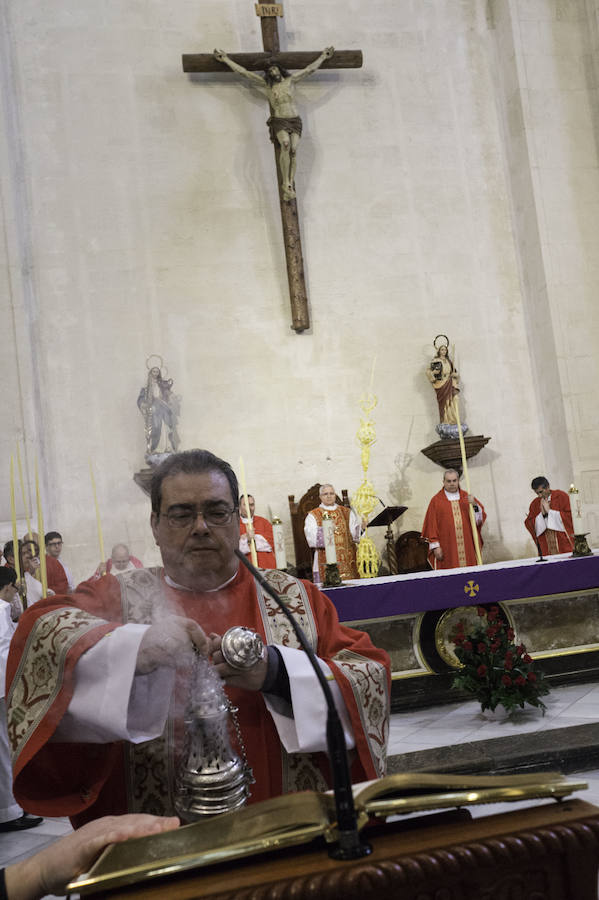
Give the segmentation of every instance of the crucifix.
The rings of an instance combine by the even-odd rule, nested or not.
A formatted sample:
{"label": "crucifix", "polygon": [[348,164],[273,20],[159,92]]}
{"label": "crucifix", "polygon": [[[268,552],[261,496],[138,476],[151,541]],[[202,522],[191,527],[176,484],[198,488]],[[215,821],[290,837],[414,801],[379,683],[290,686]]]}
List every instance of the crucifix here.
{"label": "crucifix", "polygon": [[[183,71],[187,73],[232,72],[242,75],[262,89],[269,101],[270,117],[267,123],[274,148],[292,316],[292,329],[299,333],[310,327],[294,178],[297,147],[300,139],[302,123],[294,106],[292,92],[294,83],[318,69],[360,68],[362,64],[362,51],[336,51],[330,46],[321,53],[316,51],[280,52],[277,18],[283,15],[282,3],[256,3],[255,10],[260,19],[264,52],[226,54],[219,50],[209,54],[182,54]],[[291,76],[287,70],[301,70]],[[257,75],[257,71],[265,71],[265,76]]]}

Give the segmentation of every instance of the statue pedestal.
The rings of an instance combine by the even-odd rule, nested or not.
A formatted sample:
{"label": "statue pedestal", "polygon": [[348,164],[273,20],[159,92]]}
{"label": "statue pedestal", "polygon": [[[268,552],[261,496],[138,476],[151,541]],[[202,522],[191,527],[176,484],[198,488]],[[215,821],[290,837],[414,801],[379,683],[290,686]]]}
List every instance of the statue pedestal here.
{"label": "statue pedestal", "polygon": [[153,472],[152,468],[148,467],[140,470],[134,474],[133,478],[135,482],[142,490],[146,495],[150,496],[151,479],[152,479]]}
{"label": "statue pedestal", "polygon": [[[462,467],[462,462],[459,438],[447,439],[440,440],[422,449],[421,452],[428,458],[445,469],[450,468],[455,468],[461,471]],[[466,457],[468,459],[475,456],[492,438],[481,435],[470,435],[463,438],[465,447]]]}
{"label": "statue pedestal", "polygon": [[151,488],[151,482],[154,471],[162,462],[172,455],[174,451],[163,452],[151,454],[146,454],[145,460],[149,465],[134,474],[133,478],[135,482],[142,490],[146,495],[150,496]]}

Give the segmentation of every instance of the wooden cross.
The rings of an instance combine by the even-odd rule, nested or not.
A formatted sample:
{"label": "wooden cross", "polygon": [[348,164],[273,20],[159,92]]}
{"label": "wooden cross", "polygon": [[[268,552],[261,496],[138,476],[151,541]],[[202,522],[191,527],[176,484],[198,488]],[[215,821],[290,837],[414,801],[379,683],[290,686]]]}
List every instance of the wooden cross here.
{"label": "wooden cross", "polygon": [[[310,327],[298,215],[296,199],[285,199],[279,173],[279,145],[275,140],[274,145],[277,177],[292,316],[292,329],[299,333]],[[279,65],[286,69],[302,69],[319,57],[320,51],[280,52],[277,16],[283,16],[282,4],[256,3],[256,13],[260,17],[264,52],[231,54],[230,58],[250,71],[263,70],[272,64]],[[201,73],[216,72],[233,74],[229,68],[210,54],[182,54],[183,71],[187,73]],[[337,51],[321,65],[322,69],[358,68],[362,66],[362,51]]]}

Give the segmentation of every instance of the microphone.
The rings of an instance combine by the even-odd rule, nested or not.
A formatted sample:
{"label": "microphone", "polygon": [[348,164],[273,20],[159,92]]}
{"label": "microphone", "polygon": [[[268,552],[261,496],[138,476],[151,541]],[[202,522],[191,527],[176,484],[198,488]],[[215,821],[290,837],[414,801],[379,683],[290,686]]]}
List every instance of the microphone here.
{"label": "microphone", "polygon": [[290,612],[283,601],[260,572],[253,566],[243,553],[236,548],[234,552],[259,583],[266,593],[275,601],[290,623],[299,642],[308,657],[323,691],[327,707],[327,747],[332,776],[339,837],[338,843],[330,845],[329,856],[339,860],[348,860],[360,858],[372,852],[372,847],[361,839],[357,826],[357,819],[353,797],[345,737],[330,687],[313,651],[310,646],[303,631]]}

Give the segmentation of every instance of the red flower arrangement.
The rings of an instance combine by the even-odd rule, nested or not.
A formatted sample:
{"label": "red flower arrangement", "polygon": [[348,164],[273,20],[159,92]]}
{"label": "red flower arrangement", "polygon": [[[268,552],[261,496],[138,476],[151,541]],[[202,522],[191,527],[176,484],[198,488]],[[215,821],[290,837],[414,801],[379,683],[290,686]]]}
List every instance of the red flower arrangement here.
{"label": "red flower arrangement", "polygon": [[455,645],[455,655],[463,666],[454,674],[452,687],[465,690],[473,694],[481,704],[482,710],[493,709],[502,704],[509,712],[518,707],[524,708],[525,703],[543,709],[543,714],[546,708],[540,697],[550,692],[542,673],[535,665],[524,645],[514,643],[514,632],[499,616],[499,607],[494,605],[489,608],[476,607],[480,622],[469,635],[465,635],[463,622],[458,622],[452,639]]}

